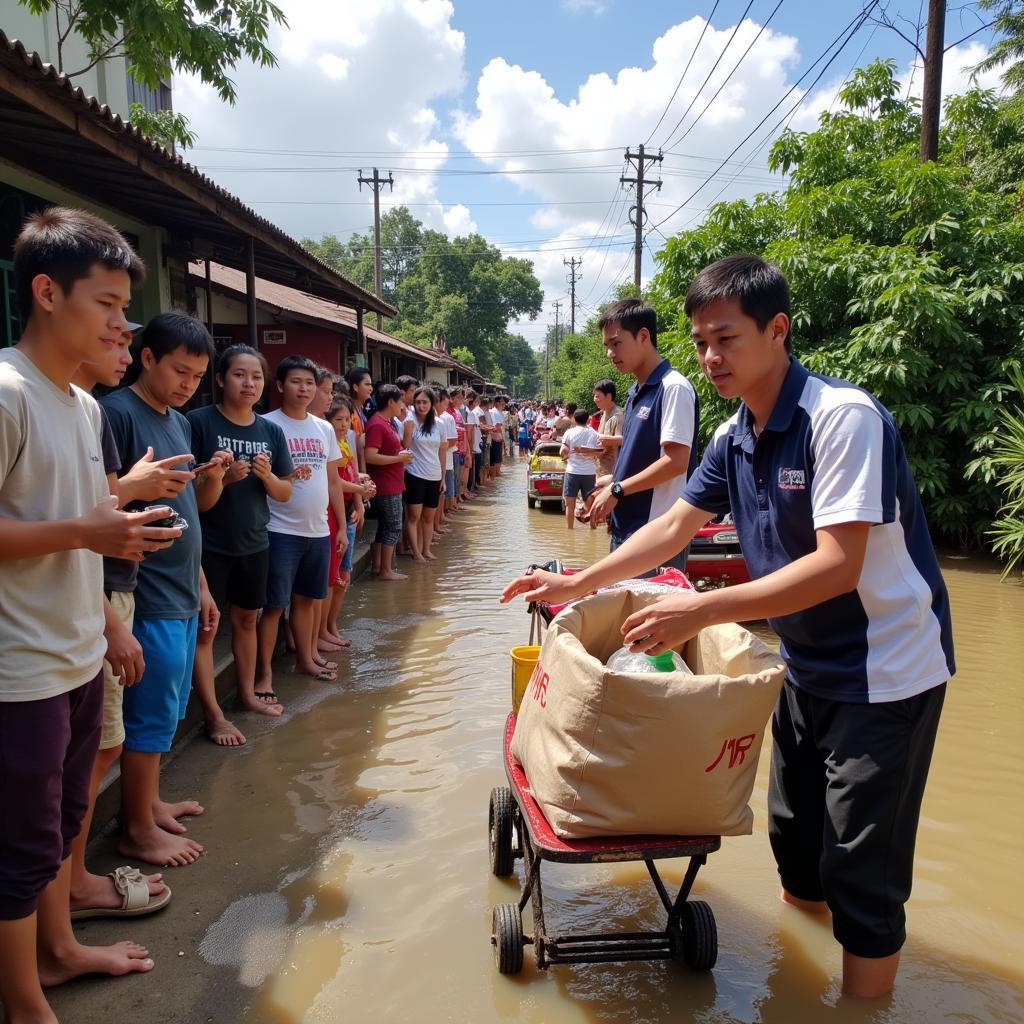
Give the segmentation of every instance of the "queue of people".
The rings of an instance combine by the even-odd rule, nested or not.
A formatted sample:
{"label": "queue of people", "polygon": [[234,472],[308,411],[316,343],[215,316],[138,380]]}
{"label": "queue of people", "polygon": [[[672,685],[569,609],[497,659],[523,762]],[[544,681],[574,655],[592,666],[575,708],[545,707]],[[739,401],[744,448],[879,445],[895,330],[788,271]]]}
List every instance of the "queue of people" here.
{"label": "queue of people", "polygon": [[[272,669],[282,636],[295,658],[293,671],[330,684],[339,677],[332,655],[352,647],[338,623],[352,576],[355,540],[371,513],[377,520],[371,551],[371,577],[390,585],[408,578],[396,569],[396,551],[427,567],[461,508],[499,475],[505,451],[505,401],[410,378],[376,384],[362,367],[341,377],[302,356],[285,356],[272,374],[258,350],[238,343],[218,353],[204,324],[183,312],[160,313],[143,327],[125,320],[133,288],[143,283],[145,268],[123,235],[88,212],[56,207],[27,218],[15,246],[15,282],[24,329],[19,344],[0,353],[0,656],[0,949],[0,999],[9,1022],[53,1020],[42,988],[89,972],[114,975],[151,970],[149,951],[130,941],[103,948],[79,944],[72,920],[148,914],[165,907],[173,896],[162,875],[126,865],[106,875],[89,871],[85,847],[97,793],[105,775],[120,758],[122,803],[118,849],[127,859],[163,867],[189,865],[205,852],[180,822],[205,810],[196,801],[163,799],[160,768],[195,688],[211,741],[228,748],[247,741],[216,700],[213,644],[228,608],[239,710],[274,717],[283,713]],[[182,412],[211,370],[217,388],[217,403]],[[279,408],[261,415],[268,388],[276,389]]]}

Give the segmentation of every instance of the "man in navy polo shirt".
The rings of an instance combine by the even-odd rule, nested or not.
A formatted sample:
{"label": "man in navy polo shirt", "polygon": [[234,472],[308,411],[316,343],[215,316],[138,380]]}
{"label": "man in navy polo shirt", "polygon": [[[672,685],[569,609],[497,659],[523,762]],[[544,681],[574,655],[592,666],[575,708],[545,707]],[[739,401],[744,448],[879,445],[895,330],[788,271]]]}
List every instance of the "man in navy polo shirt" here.
{"label": "man in navy polo shirt", "polygon": [[[608,357],[619,372],[634,375],[637,381],[629,392],[625,407],[622,441],[612,476],[600,478],[591,513],[592,522],[610,521],[612,551],[645,525],[669,510],[682,494],[686,481],[695,468],[699,403],[693,385],[657,351],[657,319],[655,310],[643,300],[627,298],[606,309],[599,321]],[[687,551],[685,546],[663,562],[684,569]]]}
{"label": "man in navy polo shirt", "polygon": [[905,936],[904,902],[909,898],[917,823],[947,681],[955,671],[948,599],[917,491],[893,418],[871,395],[848,383],[810,373],[791,356],[788,284],[778,269],[755,256],[738,254],[702,270],[691,286],[685,302],[701,367],[722,396],[743,398],[737,413],[718,429],[685,493],[670,511],[602,561],[570,578],[537,571],[510,584],[502,596],[560,603],[651,568],[690,539],[711,515],[731,509],[753,582],[720,591],[679,592],[627,618],[621,629],[630,648],[655,654],[677,646],[709,624],[767,618],[779,635],[788,673],[773,719],[773,752],[768,804],[770,841],[780,871],[783,901],[809,913],[831,910],[834,935],[843,947],[843,992],[858,997],[881,996],[892,989]]}

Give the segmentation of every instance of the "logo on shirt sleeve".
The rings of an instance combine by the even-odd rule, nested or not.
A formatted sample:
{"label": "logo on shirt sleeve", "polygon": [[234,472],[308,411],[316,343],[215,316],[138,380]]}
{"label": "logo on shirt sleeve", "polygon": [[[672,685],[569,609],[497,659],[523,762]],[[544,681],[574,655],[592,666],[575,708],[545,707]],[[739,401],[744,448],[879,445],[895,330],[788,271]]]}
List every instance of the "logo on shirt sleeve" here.
{"label": "logo on shirt sleeve", "polygon": [[780,468],[778,478],[778,485],[781,490],[802,490],[806,489],[806,471],[803,469],[787,468]]}

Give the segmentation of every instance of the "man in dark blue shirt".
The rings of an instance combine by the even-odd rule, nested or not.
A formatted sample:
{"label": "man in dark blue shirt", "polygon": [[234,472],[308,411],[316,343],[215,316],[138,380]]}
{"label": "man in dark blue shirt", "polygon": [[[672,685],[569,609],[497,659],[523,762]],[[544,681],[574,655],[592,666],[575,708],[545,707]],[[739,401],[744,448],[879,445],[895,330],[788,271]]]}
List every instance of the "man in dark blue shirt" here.
{"label": "man in dark blue shirt", "polygon": [[[667,511],[676,502],[696,464],[699,405],[693,385],[657,351],[657,311],[640,299],[624,299],[605,311],[599,320],[608,357],[619,372],[636,376],[625,405],[621,446],[610,478],[600,477],[591,512],[592,522],[610,521],[612,551],[640,528]],[[685,569],[685,547],[664,561]]]}
{"label": "man in dark blue shirt", "polygon": [[570,578],[537,571],[510,584],[502,596],[561,603],[649,569],[686,543],[713,514],[731,510],[753,581],[735,587],[701,593],[686,591],[654,602],[624,621],[622,632],[630,648],[655,654],[676,647],[710,624],[767,618],[779,635],[788,672],[774,717],[768,829],[786,903],[812,913],[831,910],[834,935],[843,947],[843,991],[858,997],[881,996],[892,989],[905,936],[904,904],[910,893],[915,836],[946,683],[955,670],[948,599],[914,482],[893,418],[871,395],[848,383],[809,373],[791,354],[788,285],[778,269],[755,256],[738,254],[703,270],[690,287],[685,302],[698,359],[720,396],[743,398],[738,412],[718,429],[680,501],[601,562]]}

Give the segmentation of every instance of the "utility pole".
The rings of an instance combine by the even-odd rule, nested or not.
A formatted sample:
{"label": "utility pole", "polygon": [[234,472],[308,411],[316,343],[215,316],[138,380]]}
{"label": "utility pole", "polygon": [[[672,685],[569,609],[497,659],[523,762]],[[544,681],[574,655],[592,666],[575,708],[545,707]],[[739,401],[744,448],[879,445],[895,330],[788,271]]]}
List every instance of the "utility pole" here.
{"label": "utility pole", "polygon": [[922,100],[922,116],[920,142],[920,162],[935,161],[938,157],[938,144],[941,109],[941,85],[944,50],[944,32],[947,0],[929,0]]}
{"label": "utility pole", "polygon": [[557,358],[560,346],[560,317],[561,301],[557,300],[553,303],[555,311],[555,328],[554,332],[555,346],[555,357]]}
{"label": "utility pole", "polygon": [[567,260],[563,257],[563,265],[570,268],[570,274],[569,281],[570,285],[571,305],[570,315],[571,321],[571,334],[575,334],[576,292],[576,285],[579,280],[582,280],[582,275],[577,273],[577,268],[582,266],[582,257],[573,257]]}
{"label": "utility pole", "polygon": [[[378,298],[382,298],[382,277],[380,223],[379,192],[383,186],[387,185],[393,190],[393,178],[390,170],[386,179],[382,178],[375,166],[372,178],[364,177],[361,168],[358,179],[360,192],[364,183],[373,187],[374,198],[375,293]],[[378,311],[377,316],[377,329],[382,330],[382,316]]]}
{"label": "utility pole", "polygon": [[634,273],[634,283],[638,293],[640,289],[643,238],[642,231],[646,218],[644,203],[647,194],[652,190],[660,190],[662,186],[661,180],[651,180],[644,175],[648,164],[659,163],[663,160],[661,150],[655,155],[645,153],[645,148],[642,143],[635,154],[627,149],[625,159],[630,166],[637,168],[635,177],[620,177],[620,183],[627,186],[634,186],[637,201],[630,211],[630,222],[635,226]]}

